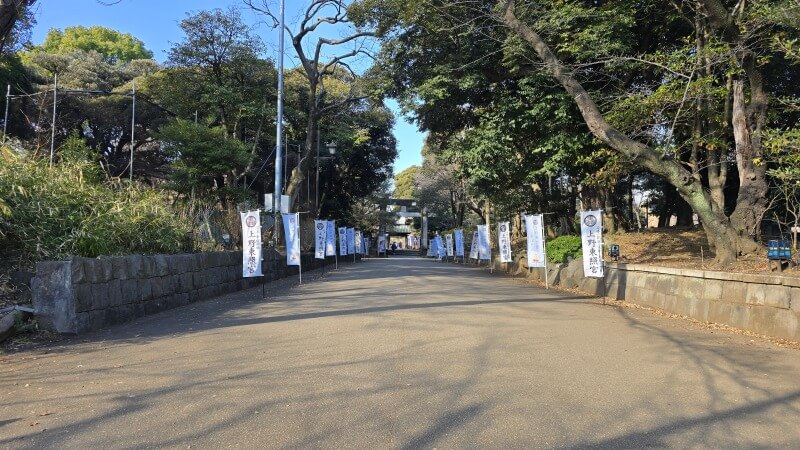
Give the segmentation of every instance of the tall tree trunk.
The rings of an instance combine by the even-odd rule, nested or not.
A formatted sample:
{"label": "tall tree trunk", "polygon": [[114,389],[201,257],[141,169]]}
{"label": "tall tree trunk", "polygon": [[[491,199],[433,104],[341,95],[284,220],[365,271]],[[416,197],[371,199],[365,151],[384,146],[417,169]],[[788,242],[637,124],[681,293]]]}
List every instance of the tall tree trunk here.
{"label": "tall tree trunk", "polygon": [[680,164],[642,143],[635,141],[609,124],[585,89],[559,61],[555,55],[536,32],[517,18],[515,14],[515,0],[500,0],[502,21],[532,47],[545,65],[545,70],[572,96],[592,134],[605,143],[631,160],[634,164],[661,176],[677,189],[679,193],[698,215],[706,232],[708,241],[715,249],[718,263],[725,264],[733,262],[740,253],[749,253],[757,251],[758,247],[753,240],[739,234],[725,215],[713,209],[710,197],[700,182]]}
{"label": "tall tree trunk", "polygon": [[[745,108],[744,87],[741,79],[733,82],[733,98],[732,123],[736,147],[736,161],[739,174],[739,190],[735,209],[731,217],[731,222],[741,236],[757,237],[760,230],[760,223],[768,207],[766,195],[768,191],[768,186],[766,180],[766,165],[754,162],[762,156],[760,137],[760,125],[751,123],[758,120],[758,111],[749,118]],[[751,102],[755,102],[757,93],[753,92]]]}

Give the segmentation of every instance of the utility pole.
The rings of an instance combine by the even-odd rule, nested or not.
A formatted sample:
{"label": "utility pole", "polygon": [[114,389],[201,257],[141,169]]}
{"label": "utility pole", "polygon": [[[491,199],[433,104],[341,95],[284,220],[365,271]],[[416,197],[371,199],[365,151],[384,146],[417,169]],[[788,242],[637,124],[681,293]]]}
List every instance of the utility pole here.
{"label": "utility pole", "polygon": [[319,178],[320,166],[319,168],[320,160],[320,136],[319,123],[317,123],[317,132],[316,155],[316,164],[315,195],[315,202],[314,206],[315,210],[315,216],[319,211]]}
{"label": "utility pole", "polygon": [[54,88],[53,111],[53,115],[51,128],[51,143],[49,164],[52,168],[54,156],[54,150],[55,132],[56,124],[57,102],[58,74],[57,71],[54,74]]}
{"label": "utility pole", "polygon": [[132,183],[133,173],[134,156],[135,134],[135,120],[136,98],[136,83],[134,78],[133,82],[132,103],[131,135],[130,153],[129,172],[129,179]]}
{"label": "utility pole", "polygon": [[276,153],[274,194],[276,215],[280,212],[281,206],[282,180],[283,182],[282,165],[283,152],[282,144],[283,98],[283,86],[284,82],[283,78],[284,64],[284,11],[285,9],[284,0],[280,0],[279,41],[278,89],[277,98],[277,110]]}

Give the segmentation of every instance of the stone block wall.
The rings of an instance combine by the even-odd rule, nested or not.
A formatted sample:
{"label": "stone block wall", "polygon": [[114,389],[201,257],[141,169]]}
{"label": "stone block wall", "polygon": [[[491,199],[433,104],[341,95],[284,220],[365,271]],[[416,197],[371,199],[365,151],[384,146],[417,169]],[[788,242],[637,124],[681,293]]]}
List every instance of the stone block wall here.
{"label": "stone block wall", "polygon": [[[114,257],[86,258],[76,257],[66,261],[38,262],[32,284],[32,298],[38,322],[49,329],[62,333],[83,333],[205,299],[257,286],[262,282],[297,274],[297,266],[286,267],[284,255],[273,253],[264,262],[266,278],[242,278],[242,251],[147,256],[137,255]],[[302,256],[303,270],[313,270],[323,263],[308,254]],[[277,271],[267,265],[277,257]],[[347,263],[351,258],[340,258],[340,264]],[[332,256],[327,263],[334,262]]]}
{"label": "stone block wall", "polygon": [[[552,285],[579,290],[588,294],[600,296],[604,294],[608,297],[651,307],[668,312],[687,316],[700,321],[719,323],[771,336],[800,341],[800,278],[781,275],[732,273],[704,270],[668,268],[637,264],[606,263],[606,279],[584,278],[582,259],[578,259],[566,264],[555,264],[548,268],[548,281]],[[527,269],[524,253],[515,256],[513,263],[504,264],[495,259],[495,270],[514,276],[528,277],[544,282],[544,268]]]}

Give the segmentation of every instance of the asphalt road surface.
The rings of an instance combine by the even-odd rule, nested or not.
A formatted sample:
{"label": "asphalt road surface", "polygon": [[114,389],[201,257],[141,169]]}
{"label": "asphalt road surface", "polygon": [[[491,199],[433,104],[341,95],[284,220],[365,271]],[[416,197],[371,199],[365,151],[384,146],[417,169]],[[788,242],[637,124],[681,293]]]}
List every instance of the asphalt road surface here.
{"label": "asphalt road surface", "polygon": [[213,299],[64,342],[57,346],[3,357],[0,366],[0,448],[342,448],[639,448],[643,447],[800,448],[800,351],[780,348],[768,342],[700,326],[640,310],[605,306],[586,298],[544,290],[474,268],[401,257],[361,262],[263,302],[259,289]]}

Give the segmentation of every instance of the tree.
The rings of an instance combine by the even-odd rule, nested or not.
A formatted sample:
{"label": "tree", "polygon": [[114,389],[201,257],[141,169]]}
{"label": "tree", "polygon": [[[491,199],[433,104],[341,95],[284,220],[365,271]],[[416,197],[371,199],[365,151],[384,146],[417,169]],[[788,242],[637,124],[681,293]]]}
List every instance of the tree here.
{"label": "tree", "polygon": [[412,165],[394,176],[394,188],[393,197],[401,199],[411,199],[416,198],[415,187],[415,181],[417,173],[419,172],[420,166]]}
{"label": "tree", "polygon": [[224,129],[220,126],[211,128],[182,119],[176,119],[160,129],[157,135],[165,152],[173,158],[170,177],[173,188],[178,192],[184,195],[208,196],[214,194],[224,203],[233,193],[224,181],[226,177],[234,177],[250,163],[251,157],[248,147],[238,140],[226,138]]}
{"label": "tree", "polygon": [[221,126],[227,136],[242,138],[246,119],[256,116],[261,123],[266,115],[266,100],[275,93],[268,87],[274,84],[274,69],[271,63],[261,57],[264,47],[263,43],[251,33],[237,9],[232,7],[226,10],[201,11],[181,21],[180,26],[184,33],[184,39],[169,50],[167,64],[170,71],[159,93],[169,104],[174,106],[184,116],[192,115],[199,108],[202,113],[210,109],[214,113],[207,118],[214,124]]}
{"label": "tree", "polygon": [[[312,0],[301,14],[297,30],[292,31],[288,25],[285,30],[289,35],[291,45],[300,61],[300,66],[306,82],[305,103],[306,122],[304,148],[298,165],[292,169],[286,192],[290,199],[290,207],[296,204],[300,188],[313,164],[319,122],[323,115],[334,114],[338,111],[346,110],[348,105],[367,98],[361,87],[360,79],[350,65],[351,59],[367,52],[364,40],[376,36],[376,31],[358,26],[352,27],[353,22],[348,15],[350,6],[358,4],[340,0]],[[244,0],[251,9],[265,15],[276,28],[280,22],[269,0]],[[346,29],[344,37],[330,38],[319,36],[323,25]],[[329,81],[347,86],[347,90],[334,91],[328,87]],[[337,54],[337,49],[350,46],[346,49]]]}
{"label": "tree", "polygon": [[641,167],[661,176],[677,190],[699,217],[711,244],[716,249],[718,262],[725,263],[735,259],[738,254],[754,252],[758,247],[751,239],[756,223],[760,220],[766,207],[765,201],[766,187],[764,176],[765,170],[757,163],[761,156],[760,138],[766,119],[767,98],[762,70],[756,61],[757,55],[748,39],[753,38],[752,34],[744,38],[740,28],[744,24],[736,21],[750,16],[729,11],[716,0],[697,1],[697,13],[706,13],[711,31],[715,32],[719,41],[737,49],[733,52],[736,66],[750,82],[750,102],[746,104],[742,79],[732,80],[732,128],[736,145],[737,165],[740,175],[740,183],[736,209],[730,219],[718,208],[714,208],[714,200],[705,189],[699,176],[688,167],[664,152],[630,137],[609,123],[589,93],[569,68],[562,63],[536,30],[519,18],[514,0],[503,0],[499,3],[498,18],[520,38],[533,48],[546,73],[550,74],[574,99],[588,127],[597,138]]}
{"label": "tree", "polygon": [[42,51],[52,54],[68,54],[77,51],[96,52],[103,56],[103,60],[110,64],[125,63],[140,59],[152,59],[153,55],[151,51],[147,50],[143,42],[128,33],[124,33],[101,26],[93,26],[88,28],[81,26],[72,26],[63,30],[53,29],[49,31],[43,44],[38,48]]}
{"label": "tree", "polygon": [[0,0],[0,53],[6,53],[9,49],[16,50],[16,45],[28,40],[24,36],[30,29],[35,22],[31,9],[36,0]]}

